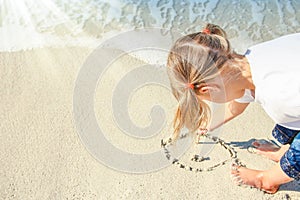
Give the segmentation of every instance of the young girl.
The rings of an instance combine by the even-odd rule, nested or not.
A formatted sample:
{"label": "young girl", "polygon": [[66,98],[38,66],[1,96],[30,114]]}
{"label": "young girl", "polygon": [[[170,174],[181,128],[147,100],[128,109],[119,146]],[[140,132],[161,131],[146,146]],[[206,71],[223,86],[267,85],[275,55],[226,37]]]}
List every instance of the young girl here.
{"label": "young girl", "polygon": [[[208,24],[202,32],[194,33],[180,38],[176,41],[169,54],[168,61],[168,75],[170,80],[172,91],[179,103],[174,122],[174,139],[178,138],[180,131],[184,126],[194,133],[198,130],[207,130],[211,131],[242,113],[250,102],[254,101],[259,103],[276,124],[271,134],[283,145],[279,148],[267,143],[253,142],[257,153],[262,154],[277,162],[272,169],[264,171],[254,170],[239,166],[233,166],[231,173],[239,180],[238,182],[256,187],[269,193],[275,193],[280,185],[295,180],[300,180],[300,65],[298,59],[300,51],[300,33],[286,36],[256,45],[248,49],[245,55],[240,55],[233,51],[231,45],[227,39],[225,31],[216,25]],[[218,103],[226,103],[226,108],[224,120],[215,126],[207,128],[209,124],[210,110],[205,100]]]}

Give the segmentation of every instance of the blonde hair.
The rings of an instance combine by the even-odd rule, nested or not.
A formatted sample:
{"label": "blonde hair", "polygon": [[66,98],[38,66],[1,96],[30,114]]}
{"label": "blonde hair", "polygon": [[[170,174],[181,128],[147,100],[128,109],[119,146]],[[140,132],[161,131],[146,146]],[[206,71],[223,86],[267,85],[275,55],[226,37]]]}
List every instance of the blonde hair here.
{"label": "blonde hair", "polygon": [[189,129],[190,133],[194,133],[198,128],[206,128],[209,123],[211,112],[209,106],[203,101],[198,98],[199,92],[197,89],[199,85],[213,79],[218,76],[218,72],[224,67],[228,60],[232,59],[236,55],[233,51],[224,30],[218,26],[213,24],[207,24],[204,31],[187,35],[178,39],[170,50],[167,63],[167,70],[170,81],[172,91],[175,97],[178,101],[178,106],[173,123],[174,128],[173,141],[177,140],[180,133],[180,131],[184,126]]}

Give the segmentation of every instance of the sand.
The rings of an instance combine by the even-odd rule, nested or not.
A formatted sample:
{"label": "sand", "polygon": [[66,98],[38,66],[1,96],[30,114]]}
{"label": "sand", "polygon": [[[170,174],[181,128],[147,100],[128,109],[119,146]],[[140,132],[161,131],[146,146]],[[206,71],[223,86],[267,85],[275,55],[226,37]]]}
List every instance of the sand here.
{"label": "sand", "polygon": [[[127,173],[112,169],[98,162],[88,151],[79,138],[73,116],[73,92],[78,71],[92,50],[85,48],[43,48],[10,53],[0,53],[0,122],[0,199],[120,199],[248,199],[300,199],[300,186],[296,181],[283,185],[274,196],[255,189],[239,187],[234,184],[230,177],[230,163],[226,164],[217,168],[213,171],[204,173],[196,173],[185,171],[174,165],[169,166],[154,172],[138,174]],[[102,86],[97,88],[95,98],[95,113],[99,122],[104,128],[108,139],[115,145],[130,152],[139,153],[145,153],[160,149],[160,139],[166,137],[171,131],[171,123],[176,104],[170,92],[164,88],[151,85],[144,87],[133,95],[128,107],[133,122],[145,126],[150,123],[149,115],[152,104],[158,103],[164,107],[166,114],[166,123],[161,132],[148,140],[140,141],[123,134],[113,121],[109,101],[113,89],[119,78],[134,66],[138,65],[142,62],[130,57],[124,57],[113,65],[104,77]],[[238,153],[238,157],[250,168],[269,169],[274,163],[260,156],[248,153],[245,148],[254,139],[269,138],[273,126],[273,122],[258,105],[252,103],[243,115],[224,126],[220,137],[234,146]],[[217,147],[212,150],[210,159],[212,163],[217,158],[213,155],[224,155],[224,149]]]}

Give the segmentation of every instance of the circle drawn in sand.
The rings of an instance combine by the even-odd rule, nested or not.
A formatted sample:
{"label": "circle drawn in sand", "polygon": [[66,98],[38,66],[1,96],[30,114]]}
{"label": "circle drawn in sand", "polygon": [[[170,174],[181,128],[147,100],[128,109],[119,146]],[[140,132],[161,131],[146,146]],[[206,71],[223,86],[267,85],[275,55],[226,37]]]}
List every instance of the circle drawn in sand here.
{"label": "circle drawn in sand", "polygon": [[[170,146],[172,142],[172,137],[165,141],[161,139],[161,145],[164,150],[165,155],[167,159],[167,160],[171,161],[171,163],[176,165],[180,168],[184,169],[188,171],[196,172],[207,172],[212,171],[218,167],[222,166],[231,161],[232,164],[235,164],[239,166],[245,166],[237,157],[237,153],[232,146],[231,146],[223,140],[218,137],[207,134],[205,134],[200,137],[203,137],[213,141],[216,144],[218,144],[226,150],[224,151],[228,151],[230,158],[224,160],[208,167],[202,167],[192,166],[186,163],[184,163],[175,157],[173,157],[168,147],[169,146]],[[195,162],[202,162],[210,159],[209,158],[196,154],[195,154],[192,158],[191,160]],[[179,138],[181,139],[187,136],[183,135]]]}

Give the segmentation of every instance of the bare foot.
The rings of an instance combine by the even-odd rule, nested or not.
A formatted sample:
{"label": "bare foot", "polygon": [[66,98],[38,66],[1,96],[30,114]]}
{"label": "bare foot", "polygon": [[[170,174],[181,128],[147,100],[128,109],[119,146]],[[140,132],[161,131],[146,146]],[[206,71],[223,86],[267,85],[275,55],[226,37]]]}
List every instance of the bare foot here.
{"label": "bare foot", "polygon": [[270,186],[269,184],[264,183],[264,171],[255,170],[249,169],[248,168],[235,165],[233,165],[232,168],[231,173],[233,176],[235,184],[240,185],[242,184],[251,186],[259,189],[268,193],[273,194],[277,192],[279,188],[279,185],[274,186]]}
{"label": "bare foot", "polygon": [[289,145],[284,145],[281,147],[278,146],[272,143],[265,140],[257,140],[252,143],[252,144],[254,147],[252,151],[258,154],[263,155],[276,162],[278,162],[280,159],[282,157],[289,147]]}

